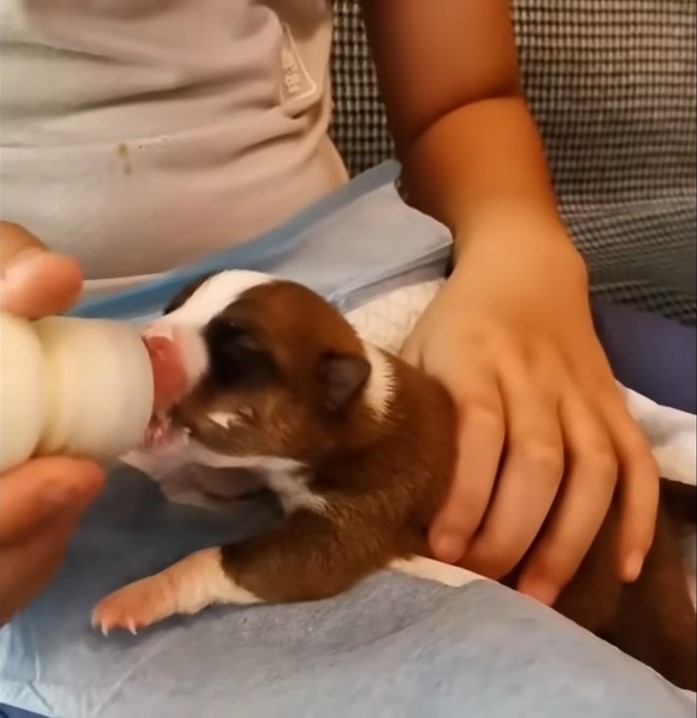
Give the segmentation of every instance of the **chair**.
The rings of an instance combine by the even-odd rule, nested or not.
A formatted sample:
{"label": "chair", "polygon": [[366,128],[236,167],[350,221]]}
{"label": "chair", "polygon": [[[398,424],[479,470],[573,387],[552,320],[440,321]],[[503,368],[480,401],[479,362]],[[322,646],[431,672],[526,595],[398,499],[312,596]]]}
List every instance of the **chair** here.
{"label": "chair", "polygon": [[[694,325],[696,320],[697,247],[696,236],[696,6],[694,0],[514,0],[513,14],[526,93],[544,139],[563,214],[572,235],[590,266],[593,296],[617,303],[628,304]],[[335,37],[332,67],[335,109],[332,134],[352,174],[356,174],[391,156],[393,151],[357,0],[335,0]]]}

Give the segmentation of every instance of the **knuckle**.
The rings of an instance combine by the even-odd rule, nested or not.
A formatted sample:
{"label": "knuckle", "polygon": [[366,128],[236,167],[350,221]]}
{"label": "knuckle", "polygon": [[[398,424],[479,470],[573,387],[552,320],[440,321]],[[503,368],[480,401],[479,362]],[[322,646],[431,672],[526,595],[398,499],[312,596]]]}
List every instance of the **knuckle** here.
{"label": "knuckle", "polygon": [[467,401],[463,402],[463,415],[467,424],[483,432],[491,434],[499,435],[504,433],[504,420],[497,403],[490,399],[479,399],[475,402],[469,403]]}
{"label": "knuckle", "polygon": [[588,473],[598,480],[609,483],[615,483],[617,479],[619,471],[619,464],[616,455],[609,446],[601,446],[588,449],[582,455],[581,460],[585,465]]}
{"label": "knuckle", "polygon": [[488,351],[487,356],[494,358],[508,356],[517,357],[521,358],[524,352],[517,337],[513,336],[509,332],[498,329],[489,333],[484,345]]}
{"label": "knuckle", "polygon": [[521,457],[530,468],[534,471],[557,476],[562,474],[563,468],[563,453],[561,446],[552,441],[539,438],[529,438],[521,443],[520,450]]}
{"label": "knuckle", "polygon": [[558,351],[552,342],[541,336],[536,336],[534,340],[525,345],[525,357],[532,366],[538,366],[547,370],[552,369],[557,370],[559,366]]}

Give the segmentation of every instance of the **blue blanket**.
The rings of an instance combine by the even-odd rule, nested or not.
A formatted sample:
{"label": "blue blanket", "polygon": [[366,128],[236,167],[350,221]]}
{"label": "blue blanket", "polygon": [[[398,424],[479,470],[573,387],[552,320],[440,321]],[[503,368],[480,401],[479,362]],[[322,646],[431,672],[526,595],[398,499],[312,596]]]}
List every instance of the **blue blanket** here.
{"label": "blue blanket", "polygon": [[[176,618],[139,635],[102,636],[89,627],[92,605],[112,590],[162,568],[196,549],[246,538],[278,520],[276,506],[260,497],[239,502],[224,516],[165,502],[155,484],[128,467],[113,468],[106,492],[87,517],[71,548],[66,566],[48,591],[0,632],[0,702],[52,718],[176,718],[234,716],[249,718],[336,716],[534,717],[669,718],[695,715],[695,700],[649,670],[547,609],[493,583],[479,579],[457,588],[387,570],[333,600],[307,604],[212,609],[190,618]],[[140,320],[152,315],[184,283],[201,272],[229,266],[256,269],[306,282],[345,311],[394,286],[443,275],[451,241],[443,227],[402,204],[393,186],[394,165],[375,170],[285,226],[245,248],[211,258],[202,265],[175,272],[140,290],[77,307],[76,314]]]}

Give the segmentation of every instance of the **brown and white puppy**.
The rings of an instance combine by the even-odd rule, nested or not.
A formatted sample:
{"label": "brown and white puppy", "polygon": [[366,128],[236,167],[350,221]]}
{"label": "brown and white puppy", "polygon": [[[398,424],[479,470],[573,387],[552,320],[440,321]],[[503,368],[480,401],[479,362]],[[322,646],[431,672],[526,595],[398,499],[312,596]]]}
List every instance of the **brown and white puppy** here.
{"label": "brown and white puppy", "polygon": [[[161,441],[190,441],[210,464],[223,455],[225,464],[254,470],[279,497],[287,517],[276,530],[243,543],[198,552],[160,573],[130,585],[101,601],[92,619],[105,632],[117,628],[137,630],[178,613],[191,615],[212,604],[243,604],[315,600],[333,596],[397,559],[429,554],[427,529],[448,491],[455,460],[455,409],[447,393],[436,381],[398,359],[362,342],[345,319],[323,299],[300,285],[246,272],[227,272],[200,281],[179,295],[149,333],[167,335],[180,352],[189,385],[155,433]],[[556,610],[652,667],[679,686],[696,689],[695,612],[688,593],[674,529],[665,507],[659,512],[654,543],[637,582],[622,586],[615,571],[617,512],[613,507],[578,573],[556,601]],[[671,492],[671,482],[663,482],[662,491]]]}

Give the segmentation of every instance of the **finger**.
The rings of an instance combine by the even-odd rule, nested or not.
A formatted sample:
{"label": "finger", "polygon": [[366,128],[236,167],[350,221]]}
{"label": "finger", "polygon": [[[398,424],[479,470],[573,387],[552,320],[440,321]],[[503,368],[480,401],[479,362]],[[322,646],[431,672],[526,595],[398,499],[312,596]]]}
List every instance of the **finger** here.
{"label": "finger", "polygon": [[570,386],[560,404],[560,414],[567,453],[567,474],[557,503],[541,538],[526,563],[518,585],[519,590],[550,606],[555,602],[560,592],[575,574],[591,546],[605,518],[612,500],[617,481],[618,464],[610,438],[602,422],[574,388]]}
{"label": "finger", "polygon": [[519,563],[534,541],[553,503],[562,479],[564,464],[563,444],[556,402],[552,394],[541,388],[540,382],[535,382],[530,370],[511,353],[502,365],[500,380],[508,427],[507,449],[494,498],[483,526],[466,554],[465,561],[467,568],[498,580],[506,575]]}
{"label": "finger", "polygon": [[611,435],[620,464],[620,479],[621,513],[619,548],[620,574],[624,581],[631,582],[638,578],[654,537],[659,498],[659,470],[647,439],[628,411],[618,387],[614,386],[603,393],[599,404],[603,412],[605,422],[611,431]]}
{"label": "finger", "polygon": [[0,268],[2,272],[2,281],[0,285],[0,305],[3,310],[28,318],[35,318],[65,311],[78,297],[81,289],[82,277],[80,267],[76,260],[49,252],[36,238],[19,226],[3,222],[0,231]]}
{"label": "finger", "polygon": [[47,522],[53,521],[59,516],[84,511],[98,495],[103,485],[104,477],[102,469],[91,462],[60,457],[48,457],[30,461],[0,477],[0,543],[4,544],[21,540],[28,534],[39,529]]}
{"label": "finger", "polygon": [[444,562],[455,563],[461,559],[472,536],[477,529],[485,513],[496,478],[505,436],[504,414],[498,386],[493,375],[477,370],[458,376],[456,387],[459,418],[457,458],[453,483],[443,507],[433,522],[430,533],[430,542],[435,556]]}
{"label": "finger", "polygon": [[47,524],[41,532],[31,538],[28,542],[9,547],[2,546],[2,565],[0,569],[0,625],[4,624],[19,610],[23,608],[48,584],[62,564],[71,537],[78,523],[74,517],[69,517]]}

